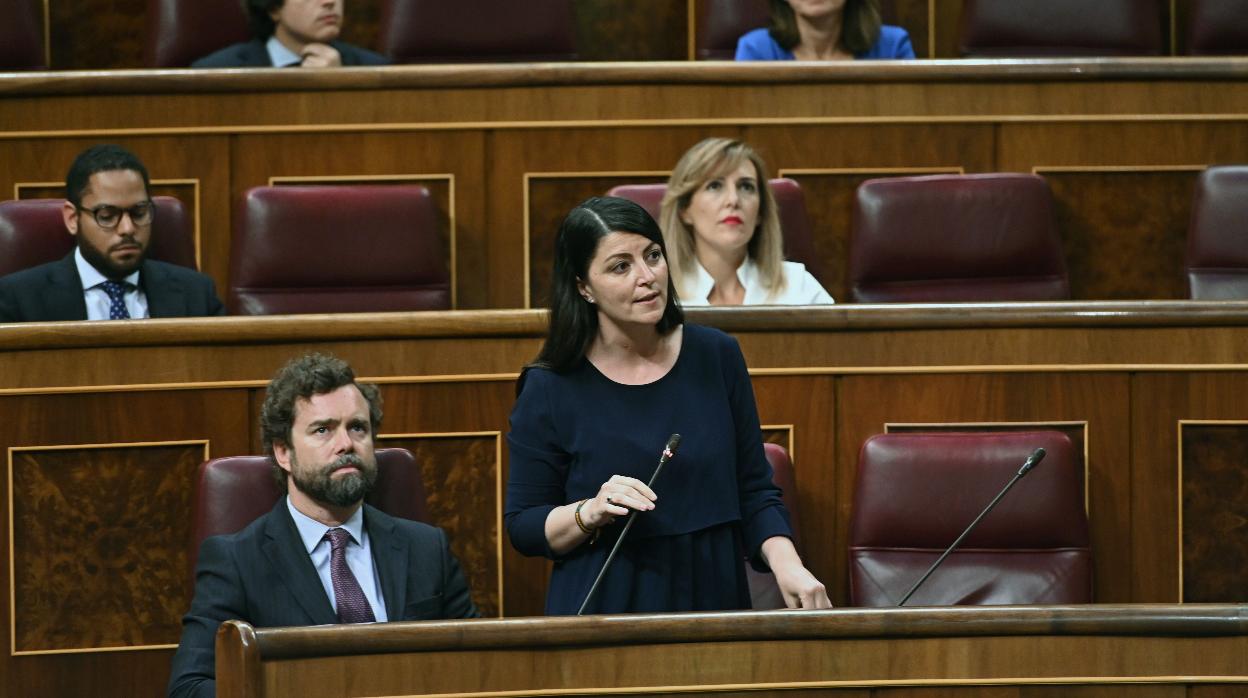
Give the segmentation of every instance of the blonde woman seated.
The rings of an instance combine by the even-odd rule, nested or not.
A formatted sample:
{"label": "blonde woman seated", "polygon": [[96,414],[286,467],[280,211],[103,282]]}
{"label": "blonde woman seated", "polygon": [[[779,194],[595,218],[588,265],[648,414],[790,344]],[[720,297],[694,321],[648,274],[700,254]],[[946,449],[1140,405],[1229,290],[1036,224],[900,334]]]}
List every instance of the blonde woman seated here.
{"label": "blonde woman seated", "polygon": [[669,179],[661,210],[660,221],[667,249],[668,261],[683,306],[716,305],[803,305],[835,303],[833,299],[801,263],[784,261],[782,236],[776,202],[768,185],[765,165],[758,154],[743,142],[722,138],[709,138],[697,144],[682,156]]}

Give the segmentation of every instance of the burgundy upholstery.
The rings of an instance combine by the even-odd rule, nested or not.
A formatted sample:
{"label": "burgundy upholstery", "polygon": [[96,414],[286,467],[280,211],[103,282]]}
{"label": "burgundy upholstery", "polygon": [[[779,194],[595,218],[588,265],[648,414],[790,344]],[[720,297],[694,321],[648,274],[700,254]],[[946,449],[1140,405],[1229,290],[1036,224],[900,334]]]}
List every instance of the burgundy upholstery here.
{"label": "burgundy upholstery", "polygon": [[[0,276],[62,258],[74,249],[76,239],[66,231],[62,216],[63,199],[31,199],[0,202]],[[148,254],[150,258],[194,269],[196,265],[193,225],[182,202],[175,197],[153,196],[157,209]]]}
{"label": "burgundy upholstery", "polygon": [[1197,300],[1248,300],[1248,166],[1210,167],[1199,176],[1196,183],[1187,242],[1186,260],[1187,284],[1190,297]]}
{"label": "burgundy upholstery", "polygon": [[1046,182],[1036,175],[1003,173],[982,175],[943,175],[878,179],[864,181],[857,191],[850,247],[849,273],[852,299],[858,302],[941,302],[1061,300],[1070,298],[1068,275],[1052,212],[1052,197]]}
{"label": "burgundy upholstery", "polygon": [[149,67],[187,67],[194,61],[231,44],[248,41],[251,37],[241,0],[147,0],[147,34],[144,50],[145,65]]}
{"label": "burgundy upholstery", "polygon": [[754,29],[769,26],[768,0],[696,0],[695,60],[733,60],[738,40],[744,34]]}
{"label": "burgundy upholstery", "polygon": [[1192,55],[1248,55],[1248,5],[1242,0],[1188,0],[1188,53]]}
{"label": "burgundy upholstery", "polygon": [[479,0],[475,2],[449,2],[445,0],[384,0],[380,30],[382,52],[395,63],[535,62],[576,60],[575,19],[572,0]]}
{"label": "burgundy upholstery", "polygon": [[977,57],[1115,56],[1160,55],[1163,51],[1162,0],[965,0],[961,19],[960,50],[963,55]]}
{"label": "burgundy upholstery", "polygon": [[999,502],[962,544],[907,602],[907,606],[1090,603],[1092,599],[1092,554],[1080,483],[1083,473],[1077,471],[1073,444],[1067,436],[1054,430],[1033,432],[886,434],[868,438],[860,453],[849,531],[849,564],[850,604],[857,606],[892,606],[898,601],[1009,481],[1036,446],[1045,448],[1048,455]]}
{"label": "burgundy upholstery", "polygon": [[[807,211],[803,190],[796,181],[786,178],[776,178],[768,181],[778,207],[786,259],[802,263],[821,284],[825,283],[825,276],[822,264],[815,253],[812,228]],[[629,199],[639,204],[658,220],[663,196],[666,191],[666,184],[629,184],[613,187],[606,195]]]}
{"label": "burgundy upholstery", "polygon": [[[192,577],[200,545],[207,537],[237,532],[263,514],[271,510],[283,492],[276,483],[267,457],[256,455],[216,458],[200,465],[189,554]],[[396,517],[419,521],[428,521],[426,494],[419,467],[410,451],[401,448],[377,449],[378,478],[376,485],[366,501],[382,511]]]}
{"label": "burgundy upholstery", "polygon": [[246,315],[434,310],[450,308],[449,273],[438,234],[437,208],[428,190],[420,186],[343,186],[256,187],[245,193],[237,209],[231,253],[231,285],[228,302],[232,313]]}
{"label": "burgundy upholstery", "polygon": [[48,68],[45,55],[42,10],[42,3],[37,0],[8,0],[0,5],[0,70],[44,70]]}
{"label": "burgundy upholstery", "polygon": [[[764,443],[765,455],[773,471],[773,482],[781,490],[786,508],[789,513],[795,547],[800,551],[800,532],[801,528],[794,469],[788,453],[783,447],[776,444]],[[760,573],[747,563],[746,567],[747,581],[751,592],[752,609],[774,609],[785,608],[785,604],[772,572]]]}

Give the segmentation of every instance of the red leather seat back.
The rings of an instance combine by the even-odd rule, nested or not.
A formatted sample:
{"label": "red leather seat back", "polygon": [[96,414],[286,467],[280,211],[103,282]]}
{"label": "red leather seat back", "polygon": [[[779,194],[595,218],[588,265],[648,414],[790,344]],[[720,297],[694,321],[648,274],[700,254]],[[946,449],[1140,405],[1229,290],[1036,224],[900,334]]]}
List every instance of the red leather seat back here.
{"label": "red leather seat back", "polygon": [[1194,193],[1187,243],[1185,267],[1190,298],[1200,300],[1248,300],[1248,166],[1209,167],[1198,177]]}
{"label": "red leather seat back", "polygon": [[1046,181],[1036,175],[1006,173],[981,175],[941,175],[867,180],[857,190],[850,247],[849,273],[852,299],[858,302],[941,302],[1065,300],[1070,298],[1068,274],[1052,211],[1052,197]]}
{"label": "red leather seat back", "polygon": [[999,502],[964,542],[908,601],[906,606],[1062,603],[1090,603],[1092,599],[1092,552],[1080,484],[1084,474],[1076,470],[1073,444],[1067,436],[1057,431],[981,433],[911,433],[874,435],[861,448],[849,532],[850,604],[857,606],[893,606],[1010,480],[1036,446],[1046,448],[1047,456]]}
{"label": "red leather seat back", "polygon": [[[0,276],[63,258],[74,249],[75,239],[65,228],[62,216],[63,199],[31,199],[0,202]],[[158,206],[148,253],[149,258],[195,269],[196,262],[193,224],[183,203],[175,197],[158,196],[152,198]]]}
{"label": "red leather seat back", "polygon": [[37,0],[9,0],[0,6],[0,70],[44,70],[48,69],[45,53],[42,10],[42,3]]}
{"label": "red leather seat back", "polygon": [[[776,444],[764,443],[765,456],[773,471],[773,483],[781,490],[785,506],[789,513],[795,547],[801,551],[801,527],[794,468],[787,450]],[[752,608],[761,610],[785,608],[784,600],[772,573],[764,573],[756,571],[747,561],[746,566],[747,581],[751,592]]]}
{"label": "red leather seat back", "polygon": [[[189,558],[192,579],[200,545],[206,537],[237,532],[263,514],[271,510],[281,495],[285,494],[275,482],[267,456],[248,455],[213,459],[201,465],[196,489]],[[405,448],[377,449],[378,479],[373,492],[366,501],[382,511],[396,517],[419,521],[429,521],[426,494],[420,469],[412,453]]]}
{"label": "red leather seat back", "polygon": [[251,39],[246,13],[240,0],[148,0],[144,62],[147,67],[187,67],[194,61],[224,47]]}
{"label": "red leather seat back", "polygon": [[[786,259],[804,264],[815,278],[824,284],[825,276],[823,266],[815,251],[813,230],[808,214],[803,191],[796,181],[786,178],[775,178],[768,181],[777,204],[783,238]],[[617,186],[608,191],[606,195],[625,198],[638,203],[658,221],[662,199],[666,189],[666,184],[627,184]]]}
{"label": "red leather seat back", "polygon": [[1242,0],[1188,0],[1188,53],[1192,55],[1248,55],[1248,8]]}
{"label": "red leather seat back", "polygon": [[696,0],[695,60],[733,60],[738,40],[744,34],[752,30],[768,26],[769,21],[768,0]]}
{"label": "red leather seat back", "polygon": [[439,234],[436,206],[427,188],[412,185],[352,186],[257,187],[245,192],[236,211],[231,257],[231,285],[228,302],[232,313],[242,315],[437,310],[450,308],[450,278]]}
{"label": "red leather seat back", "polygon": [[973,57],[1117,56],[1160,55],[1163,51],[1162,0],[992,0],[964,0],[960,30],[960,50],[963,55]]}
{"label": "red leather seat back", "polygon": [[479,0],[475,2],[448,2],[444,0],[385,0],[382,10],[380,32],[383,53],[396,63],[544,62],[577,60],[574,7],[571,0]]}

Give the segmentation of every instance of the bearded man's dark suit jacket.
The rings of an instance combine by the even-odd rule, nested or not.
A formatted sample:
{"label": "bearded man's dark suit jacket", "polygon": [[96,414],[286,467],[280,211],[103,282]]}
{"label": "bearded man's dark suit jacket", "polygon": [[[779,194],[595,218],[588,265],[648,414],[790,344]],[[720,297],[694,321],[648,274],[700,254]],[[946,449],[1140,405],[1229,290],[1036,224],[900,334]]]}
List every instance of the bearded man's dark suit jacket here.
{"label": "bearded man's dark suit jacket", "polygon": [[[272,62],[266,47],[267,39],[234,44],[193,62],[192,68],[272,67]],[[332,41],[328,43],[339,52],[343,66],[357,66],[386,65],[389,61],[383,56],[375,52],[340,41]]]}
{"label": "bearded man's dark suit jacket", "polygon": [[[201,544],[193,603],[183,621],[182,639],[174,658],[168,696],[204,698],[215,695],[214,637],[221,622],[230,619],[241,619],[256,627],[302,626],[339,623],[287,506],[287,498],[283,496],[272,510],[236,534],[210,537]],[[364,520],[382,589],[387,615],[390,621],[478,617],[479,613],[470,598],[468,587],[443,531],[428,525],[389,516],[365,503]]]}
{"label": "bearded man's dark suit jacket", "polygon": [[[0,277],[0,322],[36,322],[87,320],[87,313],[84,293],[73,253],[61,259]],[[140,267],[139,284],[147,299],[149,317],[166,318],[224,315],[226,310],[216,294],[214,282],[208,276],[184,267],[148,259]]]}

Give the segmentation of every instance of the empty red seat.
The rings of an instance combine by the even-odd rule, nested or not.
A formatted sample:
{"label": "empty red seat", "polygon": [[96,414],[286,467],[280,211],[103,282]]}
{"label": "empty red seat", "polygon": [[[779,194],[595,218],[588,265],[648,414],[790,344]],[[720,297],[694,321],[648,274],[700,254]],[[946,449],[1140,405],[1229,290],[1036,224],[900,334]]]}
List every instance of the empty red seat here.
{"label": "empty red seat", "polygon": [[1112,56],[1160,55],[1164,50],[1161,0],[971,0],[964,0],[960,30],[960,49],[963,55],[974,57]]}
{"label": "empty red seat", "polygon": [[225,47],[252,39],[241,0],[148,0],[144,62],[147,67],[186,67],[196,60]]}
{"label": "empty red seat", "polygon": [[577,60],[574,8],[571,0],[487,0],[467,3],[442,0],[385,0],[382,8],[380,34],[383,53],[395,63],[544,62]]}
{"label": "empty red seat", "polygon": [[1043,447],[1048,455],[1009,492],[907,602],[906,606],[1090,603],[1092,599],[1092,554],[1081,485],[1083,473],[1077,469],[1073,443],[1059,431],[1019,432],[901,433],[872,436],[864,443],[860,454],[849,531],[849,592],[852,606],[894,606],[1016,473],[1034,448]]}
{"label": "empty red seat", "polygon": [[1185,266],[1189,296],[1197,300],[1248,300],[1248,166],[1209,167],[1198,177],[1194,194],[1187,243]]}
{"label": "empty red seat", "polygon": [[231,272],[228,304],[232,313],[245,315],[439,310],[451,308],[449,271],[439,234],[438,211],[427,188],[411,185],[314,186],[259,187],[246,191],[237,208],[231,252]]}
{"label": "empty red seat", "polygon": [[1050,188],[1041,177],[1025,174],[1004,173],[979,175],[940,175],[866,180],[857,190],[850,247],[849,273],[852,299],[858,302],[973,302],[1062,300],[1070,298],[1068,274],[1054,220]]}
{"label": "empty red seat", "polygon": [[1188,21],[1187,52],[1192,55],[1248,55],[1248,5],[1242,0],[1188,0]]}
{"label": "empty red seat", "polygon": [[754,29],[769,26],[768,0],[697,0],[696,5],[694,56],[696,60],[730,60],[734,58],[738,39],[744,34]]}
{"label": "empty red seat", "polygon": [[38,0],[9,0],[0,6],[0,70],[44,70],[48,68],[45,54],[42,3]]}

